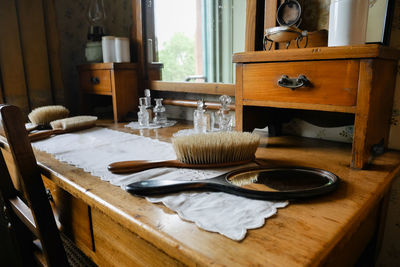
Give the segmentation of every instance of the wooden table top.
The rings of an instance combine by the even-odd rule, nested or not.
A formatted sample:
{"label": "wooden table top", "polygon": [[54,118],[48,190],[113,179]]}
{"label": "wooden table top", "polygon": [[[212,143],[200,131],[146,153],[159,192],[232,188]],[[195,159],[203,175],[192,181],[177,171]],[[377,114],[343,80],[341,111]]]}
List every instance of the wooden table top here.
{"label": "wooden table top", "polygon": [[[389,151],[375,160],[368,170],[357,170],[349,168],[351,153],[351,145],[312,139],[293,137],[275,137],[263,140],[256,156],[265,159],[266,165],[289,165],[313,167],[328,170],[339,176],[343,181],[337,190],[331,194],[311,200],[290,203],[288,207],[278,210],[276,215],[266,220],[265,225],[258,229],[248,230],[246,238],[239,242],[231,240],[219,234],[208,232],[199,228],[193,223],[182,220],[173,212],[161,204],[153,204],[142,198],[133,196],[123,190],[68,164],[59,162],[47,153],[35,151],[40,166],[44,174],[73,195],[83,200],[93,208],[100,210],[126,228],[135,233],[172,257],[188,265],[224,265],[229,266],[258,265],[269,266],[318,265],[326,262],[331,254],[350,234],[356,230],[372,207],[376,206],[383,196],[388,190],[393,179],[400,171],[400,152]],[[168,141],[171,135],[179,129],[188,128],[182,124],[168,128],[141,131],[124,128],[122,124],[103,124],[111,128]]]}

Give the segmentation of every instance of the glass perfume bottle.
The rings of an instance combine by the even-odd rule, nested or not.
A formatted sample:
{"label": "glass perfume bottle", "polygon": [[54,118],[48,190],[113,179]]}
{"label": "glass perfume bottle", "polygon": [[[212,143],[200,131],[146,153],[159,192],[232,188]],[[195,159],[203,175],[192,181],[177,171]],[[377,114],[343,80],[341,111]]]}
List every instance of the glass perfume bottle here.
{"label": "glass perfume bottle", "polygon": [[140,99],[139,97],[139,102],[140,106],[139,106],[138,119],[139,126],[144,127],[148,127],[149,125],[150,120],[149,117],[149,113],[146,105],[147,101],[145,97],[141,97]]}
{"label": "glass perfume bottle", "polygon": [[163,98],[155,98],[156,105],[155,106],[153,110],[154,115],[153,122],[154,123],[157,125],[162,125],[166,123],[167,121],[166,113],[166,109],[162,104],[162,102]]}
{"label": "glass perfume bottle", "polygon": [[146,104],[146,108],[147,108],[149,115],[149,120],[152,121],[153,121],[154,114],[153,113],[153,106],[151,104],[151,98],[150,89],[145,89],[144,92]]}
{"label": "glass perfume bottle", "polygon": [[211,116],[206,110],[206,106],[204,100],[199,100],[197,103],[197,108],[194,112],[194,116],[193,120],[194,124],[194,131],[198,133],[204,133],[211,130]]}
{"label": "glass perfume bottle", "polygon": [[215,116],[216,124],[218,124],[218,130],[221,131],[231,131],[233,123],[232,116],[230,113],[229,103],[230,105],[231,101],[231,97],[230,97],[226,95],[222,95],[219,99],[221,104],[221,108],[217,111]]}

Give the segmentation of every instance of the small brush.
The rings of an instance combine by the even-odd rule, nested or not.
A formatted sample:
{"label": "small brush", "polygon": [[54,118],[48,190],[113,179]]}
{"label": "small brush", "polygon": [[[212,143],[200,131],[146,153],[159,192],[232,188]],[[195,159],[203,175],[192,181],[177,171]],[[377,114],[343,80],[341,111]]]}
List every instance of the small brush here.
{"label": "small brush", "polygon": [[221,132],[217,133],[197,134],[192,135],[180,136],[172,138],[173,147],[178,160],[158,161],[147,161],[143,160],[137,161],[125,161],[112,163],[108,166],[108,170],[114,173],[131,173],[159,167],[173,167],[198,169],[203,168],[221,168],[249,163],[255,159],[254,155],[260,142],[260,138],[257,134],[253,134],[244,132]]}
{"label": "small brush", "polygon": [[50,122],[61,119],[67,118],[69,114],[69,110],[63,106],[59,105],[51,105],[49,106],[45,106],[39,107],[31,111],[28,115],[28,117],[30,121],[34,126],[27,129],[29,133],[30,132],[37,129],[50,129]]}
{"label": "small brush", "polygon": [[36,141],[44,139],[50,137],[50,136],[77,131],[87,129],[95,126],[97,117],[93,116],[77,116],[53,121],[50,123],[52,130],[38,132],[34,133],[30,133],[29,136],[30,141]]}

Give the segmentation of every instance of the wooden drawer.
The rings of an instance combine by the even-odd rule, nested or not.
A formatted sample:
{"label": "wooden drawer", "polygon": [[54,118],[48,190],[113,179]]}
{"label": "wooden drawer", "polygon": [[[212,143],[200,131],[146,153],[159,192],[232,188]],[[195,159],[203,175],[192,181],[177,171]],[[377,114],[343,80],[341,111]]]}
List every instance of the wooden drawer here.
{"label": "wooden drawer", "polygon": [[116,222],[100,211],[93,209],[92,211],[93,229],[94,241],[95,239],[96,263],[100,266],[171,266],[185,266],[175,259],[170,257],[161,250],[120,225]]}
{"label": "wooden drawer", "polygon": [[[359,69],[359,62],[356,60],[333,60],[329,61],[306,61],[294,62],[262,63],[244,64],[243,71],[243,100],[258,100],[283,102],[321,104],[345,106],[355,106],[357,94]],[[285,74],[290,78],[296,78],[300,75],[305,75],[311,83],[309,85],[294,89],[285,88],[278,85],[278,80]]]}
{"label": "wooden drawer", "polygon": [[94,251],[92,235],[91,215],[89,206],[80,199],[73,196],[58,186],[49,179],[42,175],[43,182],[46,189],[50,191],[52,198],[51,205],[54,213],[61,226],[61,230],[85,253],[89,255]]}
{"label": "wooden drawer", "polygon": [[80,74],[80,83],[81,89],[85,92],[92,93],[96,94],[111,95],[111,74],[110,70],[91,70],[89,71],[82,71]]}

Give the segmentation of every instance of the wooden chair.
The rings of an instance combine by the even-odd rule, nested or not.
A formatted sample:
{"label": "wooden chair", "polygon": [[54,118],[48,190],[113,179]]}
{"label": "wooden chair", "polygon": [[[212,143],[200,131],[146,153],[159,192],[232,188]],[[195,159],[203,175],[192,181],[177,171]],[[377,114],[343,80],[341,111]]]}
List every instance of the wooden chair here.
{"label": "wooden chair", "polygon": [[39,265],[58,266],[95,266],[81,251],[71,251],[71,246],[66,238],[59,233],[34,154],[28,138],[22,114],[17,107],[9,105],[0,105],[0,133],[7,138],[0,140],[2,148],[11,152],[15,167],[19,174],[19,184],[21,188],[16,188],[8,170],[3,154],[0,152],[0,192],[3,198],[5,204],[4,208],[9,224],[11,232],[15,236],[18,249],[21,254],[22,266],[31,266],[36,263]]}

